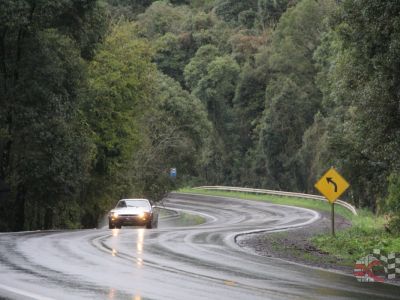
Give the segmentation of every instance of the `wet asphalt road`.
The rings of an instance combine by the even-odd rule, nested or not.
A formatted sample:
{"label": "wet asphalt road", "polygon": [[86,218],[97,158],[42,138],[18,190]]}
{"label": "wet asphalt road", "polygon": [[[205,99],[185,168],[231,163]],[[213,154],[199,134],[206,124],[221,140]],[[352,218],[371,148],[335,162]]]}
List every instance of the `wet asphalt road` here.
{"label": "wet asphalt road", "polygon": [[[160,220],[158,229],[148,230],[140,228],[104,229],[72,231],[36,232],[12,234],[0,234],[0,299],[130,299],[134,300],[155,299],[351,299],[400,299],[400,287],[374,283],[358,283],[354,277],[306,267],[271,258],[261,257],[244,251],[235,244],[235,238],[239,234],[254,230],[280,230],[292,227],[305,226],[319,218],[318,214],[310,210],[242,200],[201,196],[173,194],[165,201],[166,207],[175,210]],[[187,213],[197,214],[202,217],[189,217]],[[195,226],[203,219],[204,223]]]}

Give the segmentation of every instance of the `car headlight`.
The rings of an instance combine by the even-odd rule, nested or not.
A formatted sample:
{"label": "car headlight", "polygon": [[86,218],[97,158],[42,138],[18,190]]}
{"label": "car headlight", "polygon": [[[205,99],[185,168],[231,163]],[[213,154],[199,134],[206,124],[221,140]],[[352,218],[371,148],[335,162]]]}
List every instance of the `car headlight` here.
{"label": "car headlight", "polygon": [[144,218],[146,216],[145,212],[141,211],[143,212],[140,212],[138,216],[141,218]]}
{"label": "car headlight", "polygon": [[116,212],[111,212],[111,217],[113,218],[117,218],[118,217],[118,213]]}

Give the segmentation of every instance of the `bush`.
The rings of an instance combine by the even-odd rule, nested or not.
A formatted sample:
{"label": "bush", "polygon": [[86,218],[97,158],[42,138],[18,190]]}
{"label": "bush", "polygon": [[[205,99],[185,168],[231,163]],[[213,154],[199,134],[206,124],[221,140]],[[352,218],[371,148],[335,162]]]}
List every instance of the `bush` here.
{"label": "bush", "polygon": [[392,173],[389,177],[388,181],[388,195],[384,203],[384,210],[388,215],[388,221],[387,226],[388,230],[392,233],[400,233],[400,174],[396,173]]}

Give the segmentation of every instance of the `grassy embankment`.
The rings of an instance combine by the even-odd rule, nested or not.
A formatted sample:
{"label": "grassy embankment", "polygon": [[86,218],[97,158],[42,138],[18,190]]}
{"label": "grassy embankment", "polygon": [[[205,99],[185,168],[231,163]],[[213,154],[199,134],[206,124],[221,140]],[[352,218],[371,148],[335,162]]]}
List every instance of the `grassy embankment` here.
{"label": "grassy embankment", "polygon": [[[384,225],[385,221],[383,217],[373,215],[370,211],[358,210],[358,216],[354,216],[350,211],[336,204],[335,212],[347,219],[351,220],[352,224],[350,228],[337,232],[335,239],[329,234],[319,235],[312,238],[311,243],[321,250],[330,254],[340,259],[346,265],[351,265],[358,259],[371,253],[373,249],[380,249],[389,253],[394,252],[400,253],[400,236],[386,232]],[[185,188],[178,191],[181,192],[201,194],[253,200],[285,205],[296,206],[323,211],[330,212],[330,206],[326,203],[322,201],[298,198],[235,192],[216,191]]]}

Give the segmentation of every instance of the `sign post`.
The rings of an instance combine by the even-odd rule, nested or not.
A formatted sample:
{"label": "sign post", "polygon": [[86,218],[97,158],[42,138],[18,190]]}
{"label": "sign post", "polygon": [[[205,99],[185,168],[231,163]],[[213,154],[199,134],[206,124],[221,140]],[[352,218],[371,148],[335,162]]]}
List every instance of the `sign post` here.
{"label": "sign post", "polygon": [[334,204],[335,206],[334,202],[332,203],[331,204],[331,230],[332,236],[335,236],[335,220],[334,215],[335,217],[334,212]]}
{"label": "sign post", "polygon": [[332,236],[335,236],[334,208],[334,202],[349,188],[349,184],[333,167],[325,173],[319,180],[315,185],[315,187],[321,194],[327,198],[331,205]]}

